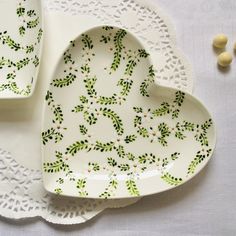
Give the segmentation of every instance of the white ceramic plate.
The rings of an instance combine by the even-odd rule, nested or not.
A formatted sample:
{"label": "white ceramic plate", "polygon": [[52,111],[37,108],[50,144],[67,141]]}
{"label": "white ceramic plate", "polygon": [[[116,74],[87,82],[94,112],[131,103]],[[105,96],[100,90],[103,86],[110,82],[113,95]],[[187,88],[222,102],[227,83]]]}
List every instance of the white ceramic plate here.
{"label": "white ceramic plate", "polygon": [[56,69],[46,96],[45,107],[45,115],[42,134],[43,150],[43,176],[45,188],[50,192],[69,196],[95,198],[122,198],[142,196],[167,190],[188,181],[204,167],[212,154],[215,144],[215,131],[213,121],[206,108],[195,98],[186,93],[154,84],[155,74],[148,54],[138,40],[124,29],[107,26],[101,26],[88,31],[72,41],[60,60]]}
{"label": "white ceramic plate", "polygon": [[0,77],[0,99],[13,98],[23,98],[28,97],[33,93],[37,78],[42,46],[42,36],[43,32],[42,27],[42,23],[41,0],[1,0],[0,3]]}

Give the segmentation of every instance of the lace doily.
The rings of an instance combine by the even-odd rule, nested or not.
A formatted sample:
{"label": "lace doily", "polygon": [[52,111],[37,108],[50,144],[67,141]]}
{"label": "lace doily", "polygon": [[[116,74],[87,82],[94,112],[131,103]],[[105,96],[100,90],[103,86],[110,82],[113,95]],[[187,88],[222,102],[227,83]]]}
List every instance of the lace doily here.
{"label": "lace doily", "polygon": [[[98,24],[112,24],[126,28],[139,36],[142,41],[146,44],[147,49],[151,52],[158,76],[158,82],[165,85],[172,86],[191,92],[192,90],[192,80],[190,67],[176,47],[174,34],[169,22],[156,6],[141,0],[44,0],[45,6],[45,10],[49,12],[58,12],[67,14],[84,16],[85,19],[95,18]],[[32,170],[18,164],[12,156],[4,148],[0,150],[0,213],[2,216],[16,219],[31,217],[40,216],[50,222],[62,224],[70,224],[81,223],[93,217],[106,208],[117,207],[123,207],[134,203],[139,199],[119,200],[97,200],[66,198],[60,197],[46,193],[42,185],[41,170]]]}
{"label": "lace doily", "polygon": [[7,217],[16,219],[29,217],[40,216],[48,221],[53,223],[70,224],[81,223],[89,219],[106,208],[119,206],[122,207],[129,205],[137,201],[132,199],[122,200],[99,200],[71,198],[65,198],[46,193],[43,188],[41,171],[33,170],[28,169],[20,165],[13,159],[9,153],[0,149],[0,204],[1,214]]}
{"label": "lace doily", "polygon": [[179,88],[186,91],[191,92],[193,87],[191,68],[176,46],[176,42],[172,26],[166,16],[153,4],[151,2],[139,0],[59,0],[45,0],[46,10],[51,11],[63,12],[72,15],[83,15],[94,18],[99,22],[105,24],[117,25],[117,26],[126,28],[137,35],[147,47],[148,51],[152,53],[153,63],[157,72],[157,81],[163,85]]}

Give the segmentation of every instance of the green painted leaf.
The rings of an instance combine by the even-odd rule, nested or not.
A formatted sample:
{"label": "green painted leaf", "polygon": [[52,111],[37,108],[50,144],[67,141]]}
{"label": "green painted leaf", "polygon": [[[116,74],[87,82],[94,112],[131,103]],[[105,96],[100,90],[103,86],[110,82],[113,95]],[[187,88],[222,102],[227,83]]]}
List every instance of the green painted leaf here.
{"label": "green painted leaf", "polygon": [[133,161],[135,160],[135,156],[131,153],[127,153],[126,156],[127,159]]}
{"label": "green painted leaf", "polygon": [[188,174],[194,174],[198,165],[205,160],[206,157],[209,157],[210,153],[211,153],[212,149],[209,149],[205,152],[207,153],[201,153],[201,151],[198,151],[195,158],[193,159],[188,167]]}
{"label": "green painted leaf", "polygon": [[181,92],[182,91],[177,91],[175,94],[175,98],[174,103],[178,105],[179,106],[181,106],[183,102],[185,97],[185,93]]}
{"label": "green painted leaf", "polygon": [[33,62],[34,66],[37,67],[38,67],[39,63],[39,59],[38,56],[35,55]]}
{"label": "green painted leaf", "polygon": [[131,80],[132,81],[127,81],[123,79],[120,79],[118,82],[118,84],[121,88],[121,92],[119,93],[123,96],[127,96],[129,93],[132,87],[133,81]]}
{"label": "green painted leaf", "polygon": [[30,53],[34,51],[34,46],[32,45],[28,45],[30,46],[26,46],[26,53]]}
{"label": "green painted leaf", "polygon": [[95,170],[95,172],[100,170],[100,167],[98,163],[92,163],[90,162],[88,163],[90,167],[91,165],[94,172]]}
{"label": "green painted leaf", "polygon": [[111,30],[112,29],[114,28],[110,26],[103,26],[102,28],[107,31]]}
{"label": "green painted leaf", "polygon": [[58,159],[54,162],[51,162],[43,163],[43,168],[44,172],[51,173],[55,173],[63,171],[64,172],[68,170],[69,170],[69,165],[66,164],[63,160],[63,158],[62,153],[58,152],[55,153],[57,154],[55,154],[57,158]]}
{"label": "green painted leaf", "polygon": [[171,160],[175,161],[175,160],[179,158],[180,153],[174,152],[176,153],[171,154]]}
{"label": "green painted leaf", "polygon": [[138,127],[137,126],[142,124],[142,118],[140,116],[136,116],[134,120],[134,127]]}
{"label": "green painted leaf", "polygon": [[167,146],[168,144],[166,140],[163,136],[159,137],[158,138],[158,142],[163,146]]}
{"label": "green painted leaf", "polygon": [[23,7],[18,7],[16,11],[16,12],[18,16],[19,17],[23,16],[25,13],[25,8]]}
{"label": "green painted leaf", "polygon": [[205,133],[201,133],[197,139],[199,142],[200,140],[201,145],[204,146],[208,146],[209,144],[207,135]]}
{"label": "green painted leaf", "polygon": [[192,123],[185,121],[184,120],[183,128],[188,131],[194,131],[195,127],[196,126]]}
{"label": "green painted leaf", "polygon": [[61,88],[67,86],[68,86],[74,82],[77,77],[75,77],[77,76],[71,73],[70,72],[67,76],[66,74],[66,77],[61,79],[54,79],[51,84],[52,85],[55,87],[59,87]]}
{"label": "green painted leaf", "polygon": [[103,143],[98,141],[97,140],[94,148],[94,149],[101,152],[109,152],[113,150],[114,146],[114,142]]}
{"label": "green painted leaf", "polygon": [[102,198],[106,199],[110,197],[111,195],[109,192],[105,191],[98,196],[101,198]]}
{"label": "green painted leaf", "polygon": [[64,183],[64,179],[60,178],[57,180],[55,181],[59,183],[59,184],[63,184]]}
{"label": "green painted leaf", "polygon": [[97,121],[97,117],[94,117],[96,116],[92,113],[90,113],[86,111],[84,111],[84,115],[83,113],[85,121],[89,123],[89,125],[97,124],[96,123]]}
{"label": "green painted leaf", "polygon": [[19,70],[23,68],[24,67],[29,64],[30,60],[29,58],[25,58],[21,60],[16,63],[17,70]]}
{"label": "green painted leaf", "polygon": [[125,137],[125,141],[127,144],[135,141],[137,137],[136,135],[129,135]]}
{"label": "green painted leaf", "polygon": [[178,131],[176,132],[175,133],[175,137],[181,140],[182,140],[187,137],[182,133],[183,132]]}
{"label": "green painted leaf", "polygon": [[109,184],[112,188],[117,189],[118,183],[116,180],[111,180]]}
{"label": "green painted leaf", "polygon": [[36,14],[35,10],[29,10],[28,9],[27,14],[29,17],[36,16]]}
{"label": "green painted leaf", "polygon": [[37,27],[37,26],[39,23],[39,18],[37,17],[36,19],[31,21],[27,22],[27,28],[33,28]]}
{"label": "green painted leaf", "polygon": [[6,77],[7,80],[12,80],[16,78],[16,74],[14,73],[8,73]]}
{"label": "green painted leaf", "polygon": [[112,120],[113,125],[118,134],[119,135],[123,134],[124,130],[122,121],[120,117],[113,111],[110,109],[106,107],[107,108],[100,108],[100,110],[105,117],[107,117]]}
{"label": "green painted leaf", "polygon": [[205,123],[201,125],[202,130],[206,132],[212,125],[213,124],[212,119],[209,119],[209,120],[205,122]]}
{"label": "green painted leaf", "polygon": [[15,65],[10,59],[6,59],[5,57],[1,57],[0,60],[0,69],[1,69],[5,66],[9,67],[9,68]]}
{"label": "green painted leaf", "polygon": [[84,48],[86,48],[90,50],[93,49],[93,43],[91,38],[86,34],[82,34],[82,41],[84,45]]}
{"label": "green painted leaf", "polygon": [[152,112],[152,114],[156,117],[162,116],[166,115],[170,113],[170,105],[166,102],[165,102],[161,104],[160,108],[157,109]]}
{"label": "green painted leaf", "polygon": [[73,156],[78,152],[85,149],[88,149],[89,145],[88,141],[86,140],[81,140],[83,141],[78,141],[71,145],[67,148],[66,149],[66,154],[71,154]]}
{"label": "green painted leaf", "polygon": [[80,100],[83,104],[87,104],[88,103],[88,99],[84,96],[80,96]]}
{"label": "green painted leaf", "polygon": [[109,165],[113,167],[117,166],[117,161],[111,157],[109,157],[108,159],[107,157],[108,163]]}
{"label": "green painted leaf", "polygon": [[123,39],[127,33],[126,32],[125,30],[121,29],[117,31],[114,37],[114,38],[113,42],[114,40],[115,49],[113,61],[111,66],[111,70],[114,71],[116,71],[118,68],[119,67],[122,55],[121,53],[123,48],[124,48],[123,44],[122,43]]}
{"label": "green painted leaf", "polygon": [[95,82],[96,84],[97,78],[95,77],[91,78],[88,78],[84,79],[85,86],[87,90],[88,95],[91,97],[94,97],[92,96],[97,95],[97,93],[95,89],[94,88]]}
{"label": "green painted leaf", "polygon": [[51,129],[46,130],[48,131],[42,132],[42,141],[44,145],[48,142],[48,141],[53,139],[55,133],[55,129],[53,128],[49,128]]}
{"label": "green painted leaf", "polygon": [[154,79],[155,77],[155,73],[153,67],[154,66],[150,66],[149,68],[148,77],[141,83],[140,88],[140,94],[145,97],[149,97],[148,87],[149,88],[153,83],[154,85],[155,79]]}
{"label": "green painted leaf", "polygon": [[72,60],[72,56],[69,50],[68,50],[64,52],[63,57],[64,63],[67,64],[69,62],[73,63],[75,61]]}
{"label": "green painted leaf", "polygon": [[176,109],[172,111],[172,119],[178,118],[180,110],[178,109]]}
{"label": "green painted leaf", "polygon": [[143,111],[144,110],[140,107],[133,107],[133,110],[137,113],[142,113]]}
{"label": "green painted leaf", "polygon": [[164,180],[164,181],[170,185],[174,185],[175,186],[179,185],[183,182],[182,178],[177,178],[173,176],[169,173],[165,173],[165,174],[160,177]]}
{"label": "green painted leaf", "polygon": [[24,26],[20,26],[19,29],[19,33],[22,37],[24,35],[26,31]]}
{"label": "green painted leaf", "polygon": [[161,122],[158,126],[158,130],[160,131],[162,137],[168,137],[171,133],[170,129],[167,124],[163,122],[162,124]]}
{"label": "green painted leaf", "polygon": [[44,31],[40,28],[38,32],[37,39],[37,40],[39,44],[42,38],[43,32]]}
{"label": "green painted leaf", "polygon": [[80,128],[80,132],[82,135],[86,135],[88,131],[88,130],[84,125],[80,125],[79,128]]}
{"label": "green painted leaf", "polygon": [[79,196],[81,197],[85,197],[89,194],[87,193],[89,192],[85,191],[86,183],[86,179],[85,178],[83,179],[79,179],[78,178],[76,187],[78,188],[79,192]]}
{"label": "green painted leaf", "polygon": [[10,36],[6,35],[2,36],[2,43],[7,45],[12,49],[16,51],[20,50],[21,48],[20,44],[15,42]]}
{"label": "green painted leaf", "polygon": [[63,193],[62,189],[60,188],[55,188],[54,190],[55,194],[59,195]]}
{"label": "green painted leaf", "polygon": [[117,104],[117,100],[115,95],[114,95],[110,97],[101,96],[99,97],[98,102],[99,103],[102,105],[110,105]]}
{"label": "green painted leaf", "polygon": [[64,118],[63,117],[63,113],[60,105],[57,105],[54,109],[53,111],[54,117],[53,123],[57,122],[56,121],[60,124],[63,122]]}
{"label": "green painted leaf", "polygon": [[118,148],[116,148],[117,155],[121,158],[124,158],[125,157],[125,153],[124,146],[119,145]]}
{"label": "green painted leaf", "polygon": [[64,137],[63,134],[62,134],[59,132],[55,132],[54,136],[55,140],[55,144],[56,143],[60,142],[63,138]]}
{"label": "green painted leaf", "polygon": [[132,76],[134,68],[136,67],[137,63],[138,62],[134,59],[130,59],[130,61],[129,59],[125,69],[125,75],[127,75]]}
{"label": "green painted leaf", "polygon": [[138,160],[140,164],[143,164],[147,163],[147,162],[149,158],[147,153],[144,154],[138,157]]}
{"label": "green painted leaf", "polygon": [[98,196],[101,198],[102,198],[106,199],[110,197],[111,197],[112,193],[113,190],[117,189],[118,183],[116,180],[112,179],[109,183],[108,187],[106,187],[105,191]]}
{"label": "green painted leaf", "polygon": [[83,179],[79,179],[78,178],[76,187],[79,189],[84,189],[86,186],[86,179],[85,178]]}
{"label": "green painted leaf", "polygon": [[28,96],[30,94],[31,90],[31,85],[26,86],[26,88],[25,89],[21,89],[17,86],[16,82],[12,82],[8,84],[7,87],[8,89],[14,93],[19,95]]}
{"label": "green painted leaf", "polygon": [[[138,52],[138,56],[141,58],[147,58],[149,55],[146,51],[145,49],[139,49]],[[154,77],[154,71],[152,66],[151,66],[153,75]],[[150,68],[149,70],[149,75],[150,73]]]}
{"label": "green painted leaf", "polygon": [[142,127],[137,130],[138,134],[145,138],[149,137],[149,134],[147,129],[143,127]]}
{"label": "green painted leaf", "polygon": [[127,189],[131,196],[139,196],[140,194],[136,184],[134,180],[127,180],[126,183]]}
{"label": "green painted leaf", "polygon": [[81,73],[84,74],[89,74],[90,72],[90,66],[89,68],[88,64],[84,64],[86,65],[81,66]]}
{"label": "green painted leaf", "polygon": [[111,39],[111,37],[109,36],[102,35],[100,41],[101,42],[105,43],[106,45]]}
{"label": "green painted leaf", "polygon": [[52,93],[53,92],[47,91],[45,98],[45,99],[48,103],[48,105],[52,105],[50,104],[54,102],[54,101]]}
{"label": "green painted leaf", "polygon": [[72,111],[73,112],[78,113],[83,111],[84,110],[84,106],[82,105],[78,105],[75,107],[74,108]]}
{"label": "green painted leaf", "polygon": [[118,164],[118,168],[121,170],[119,171],[126,171],[130,170],[130,168],[129,164],[121,164],[119,166]]}

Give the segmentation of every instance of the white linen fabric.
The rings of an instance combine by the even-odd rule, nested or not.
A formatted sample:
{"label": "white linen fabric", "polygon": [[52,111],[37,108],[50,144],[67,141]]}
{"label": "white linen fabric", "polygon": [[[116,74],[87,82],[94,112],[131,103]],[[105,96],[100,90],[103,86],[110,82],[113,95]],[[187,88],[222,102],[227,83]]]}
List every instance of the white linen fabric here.
{"label": "white linen fabric", "polygon": [[221,32],[227,33],[230,41],[226,49],[233,53],[233,43],[236,39],[236,2],[232,0],[198,0],[194,1],[184,0],[155,0],[172,18],[177,29],[178,44],[189,58],[195,73],[195,90],[194,94],[204,102],[212,113],[216,122],[218,133],[218,141],[215,153],[209,165],[195,178],[182,186],[167,192],[143,198],[136,205],[120,209],[106,211],[98,217],[81,225],[67,226],[57,226],[43,222],[37,219],[13,222],[2,218],[0,222],[0,235],[66,235],[114,235],[138,235],[176,235],[236,235],[236,229],[236,182],[235,159],[236,143],[235,135],[236,129],[236,114],[235,107],[236,95],[235,91],[236,85],[236,55],[234,55],[234,61],[230,69],[222,70],[218,69],[216,63],[216,53],[211,46],[211,41],[214,35]]}

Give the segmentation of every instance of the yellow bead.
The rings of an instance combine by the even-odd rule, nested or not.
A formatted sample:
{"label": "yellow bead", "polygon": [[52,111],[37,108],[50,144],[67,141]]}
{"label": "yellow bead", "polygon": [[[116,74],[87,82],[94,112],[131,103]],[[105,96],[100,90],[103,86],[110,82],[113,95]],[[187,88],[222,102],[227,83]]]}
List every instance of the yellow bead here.
{"label": "yellow bead", "polygon": [[231,54],[227,52],[225,52],[221,53],[218,57],[218,64],[223,67],[226,67],[230,65],[233,59]]}
{"label": "yellow bead", "polygon": [[224,48],[226,45],[228,41],[228,40],[227,36],[223,34],[220,34],[214,37],[216,38],[214,38],[213,43],[214,47],[219,48]]}

